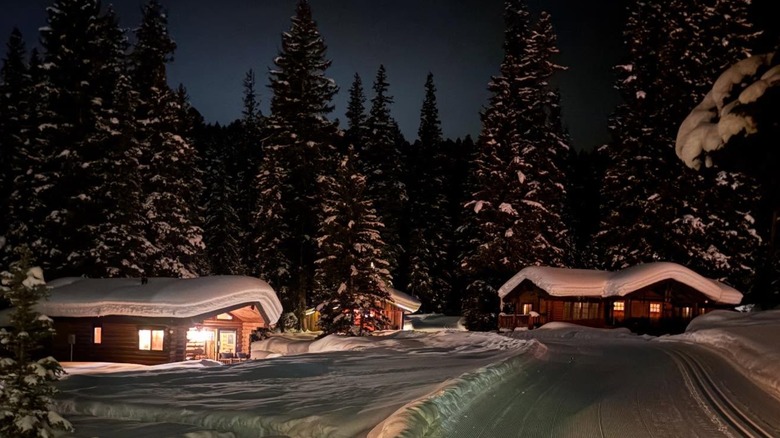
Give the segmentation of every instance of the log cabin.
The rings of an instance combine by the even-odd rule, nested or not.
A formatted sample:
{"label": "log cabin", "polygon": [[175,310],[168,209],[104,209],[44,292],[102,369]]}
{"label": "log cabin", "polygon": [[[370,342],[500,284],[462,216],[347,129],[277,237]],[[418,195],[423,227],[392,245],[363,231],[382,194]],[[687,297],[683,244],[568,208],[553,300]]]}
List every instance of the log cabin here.
{"label": "log cabin", "polygon": [[638,265],[615,272],[532,266],[522,270],[503,285],[498,292],[501,302],[501,312],[499,316],[499,328],[512,329],[519,327],[533,328],[554,321],[570,322],[593,327],[609,327],[626,326],[639,333],[666,333],[682,331],[690,320],[699,315],[718,308],[725,308],[739,304],[743,297],[740,292],[721,282],[706,278],[683,266],[668,262],[659,262]]}
{"label": "log cabin", "polygon": [[241,276],[212,276],[186,279],[170,278],[113,278],[109,279],[63,278],[48,283],[50,290],[49,299],[38,303],[36,310],[52,319],[56,333],[48,350],[59,361],[116,362],[150,365],[205,358],[232,362],[237,358],[248,358],[250,350],[250,335],[253,330],[275,324],[281,315],[282,307],[273,289],[265,282],[256,278]]}
{"label": "log cabin", "polygon": [[[416,298],[412,296],[393,288],[389,288],[388,292],[390,296],[388,300],[385,300],[381,303],[382,311],[389,322],[388,330],[401,330],[405,329],[406,322],[405,315],[417,312],[421,306],[421,302]],[[314,309],[310,309],[306,314],[303,325],[305,331],[319,331],[319,313]]]}

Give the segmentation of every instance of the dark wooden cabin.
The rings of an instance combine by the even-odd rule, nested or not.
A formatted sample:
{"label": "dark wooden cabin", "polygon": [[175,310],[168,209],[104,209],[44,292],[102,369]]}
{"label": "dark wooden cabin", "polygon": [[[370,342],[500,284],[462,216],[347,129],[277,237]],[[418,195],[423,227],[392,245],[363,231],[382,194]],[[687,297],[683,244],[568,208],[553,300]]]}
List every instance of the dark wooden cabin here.
{"label": "dark wooden cabin", "polygon": [[682,266],[672,263],[660,262],[640,265],[617,272],[594,271],[544,267],[529,267],[517,274],[498,291],[501,298],[500,328],[509,329],[520,327],[534,328],[552,321],[570,322],[592,327],[611,327],[626,326],[637,332],[681,332],[694,317],[712,310],[740,303],[743,295],[725,284],[705,278]]}
{"label": "dark wooden cabin", "polygon": [[217,276],[188,279],[152,278],[147,280],[135,279],[99,279],[69,278],[50,282],[51,292],[49,300],[39,303],[38,311],[52,318],[56,332],[50,347],[54,357],[61,361],[118,362],[150,365],[205,358],[231,362],[239,358],[248,358],[250,350],[250,335],[255,329],[276,323],[281,313],[281,305],[273,290],[266,282],[255,278],[239,276]]}
{"label": "dark wooden cabin", "polygon": [[[416,298],[398,290],[390,288],[388,292],[390,296],[388,300],[384,300],[381,304],[383,314],[390,322],[388,329],[393,330],[403,330],[406,320],[404,315],[415,313],[421,306],[421,302]],[[313,309],[307,313],[303,325],[305,330],[312,331],[319,331],[319,313]]]}

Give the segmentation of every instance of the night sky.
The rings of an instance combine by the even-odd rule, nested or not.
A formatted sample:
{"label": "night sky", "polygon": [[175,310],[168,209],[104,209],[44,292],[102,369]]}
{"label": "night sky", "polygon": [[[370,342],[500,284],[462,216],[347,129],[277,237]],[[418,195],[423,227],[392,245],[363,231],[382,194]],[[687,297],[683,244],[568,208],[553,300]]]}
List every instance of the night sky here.
{"label": "night sky", "polygon": [[[502,57],[502,0],[312,0],[313,13],[328,47],[328,57],[334,62],[328,73],[341,86],[333,116],[343,119],[348,91],[355,71],[361,75],[369,100],[373,93],[370,88],[378,66],[383,63],[387,69],[391,93],[395,98],[393,113],[408,140],[416,140],[425,79],[429,71],[434,73],[443,131],[446,137],[478,136],[480,127],[479,112],[488,100],[487,84],[491,75],[496,74]],[[169,82],[174,86],[182,83],[187,87],[193,104],[209,122],[228,123],[240,116],[244,72],[251,68],[256,71],[263,111],[267,114],[271,91],[266,88],[267,73],[280,46],[280,32],[290,29],[289,17],[294,14],[296,0],[160,0],[169,12],[169,30],[179,46],[169,70]],[[561,51],[559,63],[570,67],[556,78],[563,95],[564,117],[577,149],[588,149],[607,140],[607,118],[619,99],[612,87],[613,77],[611,67],[619,62],[624,8],[622,1],[529,0],[532,11],[537,12],[545,8],[552,13]],[[45,24],[47,0],[0,0],[0,38],[5,41],[15,25],[21,29],[29,48],[38,42],[38,28]],[[143,0],[117,0],[112,2],[120,17],[122,27],[131,28],[138,26]]]}

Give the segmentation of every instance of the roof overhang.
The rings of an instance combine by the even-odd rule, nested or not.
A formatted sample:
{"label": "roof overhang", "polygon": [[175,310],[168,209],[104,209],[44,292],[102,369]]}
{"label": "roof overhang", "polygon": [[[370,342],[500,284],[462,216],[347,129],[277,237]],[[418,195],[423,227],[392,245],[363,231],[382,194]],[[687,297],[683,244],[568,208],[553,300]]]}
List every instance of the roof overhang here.
{"label": "roof overhang", "polygon": [[412,313],[418,311],[421,306],[421,302],[416,298],[403,292],[397,290],[393,288],[389,288],[388,292],[390,296],[390,302],[395,306],[407,312]]}
{"label": "roof overhang", "polygon": [[151,278],[145,283],[135,278],[98,279],[78,278],[59,279],[49,283],[50,291],[49,299],[38,303],[35,310],[51,317],[97,317],[113,315],[142,317],[193,318],[208,314],[215,314],[251,305],[255,305],[267,323],[272,324],[277,322],[282,312],[281,303],[270,285],[257,278],[242,276],[214,276],[184,279],[164,278]]}

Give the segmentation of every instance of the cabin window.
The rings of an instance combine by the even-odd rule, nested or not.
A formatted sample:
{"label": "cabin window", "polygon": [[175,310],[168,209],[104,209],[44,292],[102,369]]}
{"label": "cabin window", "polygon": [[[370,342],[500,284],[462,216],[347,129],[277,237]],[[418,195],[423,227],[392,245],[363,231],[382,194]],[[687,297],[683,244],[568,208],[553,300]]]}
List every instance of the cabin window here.
{"label": "cabin window", "polygon": [[613,302],[613,310],[619,312],[623,312],[625,309],[625,302],[623,301],[617,301]]}
{"label": "cabin window", "polygon": [[594,302],[573,302],[575,303],[567,302],[564,305],[564,313],[565,319],[570,320],[598,319],[598,314],[599,304]]}
{"label": "cabin window", "polygon": [[661,312],[661,303],[650,303],[650,313],[653,314],[660,314]]}
{"label": "cabin window", "polygon": [[93,328],[93,343],[96,344],[102,344],[102,327],[100,326],[96,326],[94,327]]}
{"label": "cabin window", "polygon": [[164,343],[164,330],[153,330],[143,329],[138,331],[139,335],[139,350],[156,351],[162,351]]}
{"label": "cabin window", "polygon": [[531,312],[533,307],[532,304],[528,303],[524,303],[526,304],[522,304],[522,313],[523,315],[527,315]]}
{"label": "cabin window", "polygon": [[682,317],[688,319],[690,319],[692,316],[692,308],[690,307],[683,307],[682,310]]}
{"label": "cabin window", "polygon": [[216,317],[217,320],[233,320],[233,316],[227,313],[221,313],[223,314],[218,314]]}

